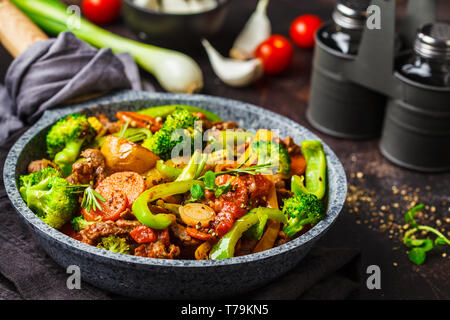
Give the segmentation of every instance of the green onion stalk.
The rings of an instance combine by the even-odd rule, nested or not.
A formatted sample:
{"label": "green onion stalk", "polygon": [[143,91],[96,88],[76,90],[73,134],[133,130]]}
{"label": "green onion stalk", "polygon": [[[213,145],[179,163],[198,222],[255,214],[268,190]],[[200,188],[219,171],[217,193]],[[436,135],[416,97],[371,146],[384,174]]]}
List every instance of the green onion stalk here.
{"label": "green onion stalk", "polygon": [[10,0],[33,21],[46,32],[56,35],[65,31],[72,31],[77,37],[98,48],[109,48],[116,53],[127,52],[135,59],[136,63],[149,72],[154,75],[163,88],[169,92],[192,93],[200,90],[203,86],[203,78],[201,70],[197,63],[190,57],[178,51],[170,50],[124,38],[114,34],[99,27],[83,18],[75,16],[68,11],[66,6],[56,0]]}

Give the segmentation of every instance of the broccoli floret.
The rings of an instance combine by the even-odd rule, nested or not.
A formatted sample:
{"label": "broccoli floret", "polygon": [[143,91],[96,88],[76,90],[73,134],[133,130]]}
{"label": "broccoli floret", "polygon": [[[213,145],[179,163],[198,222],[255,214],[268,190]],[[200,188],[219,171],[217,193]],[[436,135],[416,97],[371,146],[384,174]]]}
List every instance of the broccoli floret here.
{"label": "broccoli floret", "polygon": [[291,160],[288,154],[288,152],[284,147],[277,143],[269,141],[259,141],[252,144],[251,149],[252,152],[257,155],[258,165],[270,163],[276,168],[279,169],[275,172],[287,175],[290,171],[291,167]]}
{"label": "broccoli floret", "polygon": [[72,165],[78,157],[82,146],[90,141],[95,135],[95,131],[90,125],[86,116],[78,114],[70,114],[53,125],[46,137],[47,149],[48,154],[61,169],[66,177],[68,175],[72,172]]}
{"label": "broccoli floret", "polygon": [[71,221],[74,231],[78,232],[82,230],[86,227],[93,224],[97,223],[97,221],[89,221],[85,220],[83,216],[78,216],[72,219],[74,220]]}
{"label": "broccoli floret", "polygon": [[125,254],[129,254],[130,252],[130,247],[126,240],[126,239],[113,235],[111,235],[107,237],[103,237],[99,243],[98,243],[97,247],[100,248],[114,252],[122,253]]}
{"label": "broccoli floret", "polygon": [[303,229],[304,226],[308,224],[315,225],[324,218],[325,214],[323,203],[315,195],[303,193],[284,200],[283,212],[284,212],[288,219],[288,223],[285,225],[283,230],[287,236],[291,237],[293,236]]}
{"label": "broccoli floret", "polygon": [[51,227],[58,229],[71,220],[78,208],[78,197],[72,190],[68,181],[61,177],[59,171],[52,168],[47,168],[29,175],[20,177],[20,193],[30,209],[40,218]]}
{"label": "broccoli floret", "polygon": [[194,126],[195,121],[199,119],[192,114],[192,113],[184,109],[178,108],[171,114],[167,117],[161,129],[158,131],[151,137],[145,140],[142,145],[161,157],[164,160],[171,158],[171,152],[174,147],[183,140],[183,135],[173,136],[179,129],[186,129],[184,132],[184,136],[190,137],[190,143],[193,147],[194,140],[193,136],[195,131]]}
{"label": "broccoli floret", "polygon": [[56,169],[51,167],[47,167],[42,170],[26,175],[20,176],[19,181],[19,190],[24,200],[26,196],[26,192],[27,188],[37,184],[41,181],[49,177],[62,177],[61,173]]}

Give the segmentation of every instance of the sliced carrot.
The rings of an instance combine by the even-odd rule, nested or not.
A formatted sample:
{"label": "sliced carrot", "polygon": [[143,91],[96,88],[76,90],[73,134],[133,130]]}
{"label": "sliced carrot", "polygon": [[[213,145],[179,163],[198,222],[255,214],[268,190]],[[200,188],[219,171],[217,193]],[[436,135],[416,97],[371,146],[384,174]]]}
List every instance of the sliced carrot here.
{"label": "sliced carrot", "polygon": [[99,221],[116,220],[120,218],[120,214],[126,210],[128,203],[127,198],[124,193],[110,189],[103,189],[102,192],[97,191],[105,198],[106,202],[99,201],[101,206],[101,210],[92,210],[88,213],[83,207],[82,212],[85,219],[89,221]]}
{"label": "sliced carrot", "polygon": [[191,227],[186,227],[186,232],[192,237],[201,240],[205,241],[209,241],[215,239],[215,238],[213,235],[203,232]]}
{"label": "sliced carrot", "polygon": [[99,210],[88,212],[83,209],[82,212],[86,220],[90,221],[103,220],[101,221],[112,220],[116,220],[120,218],[120,214],[128,208],[130,208],[139,195],[145,190],[145,181],[140,175],[134,172],[129,171],[125,172],[120,172],[112,174],[105,179],[97,186],[96,191],[106,199],[106,202],[99,201],[101,206],[101,210]]}
{"label": "sliced carrot", "polygon": [[131,126],[133,127],[137,127],[146,128],[150,129],[153,133],[157,131],[161,128],[161,125],[157,123],[156,119],[152,117],[147,115],[141,114],[134,112],[120,111],[116,113],[116,117],[121,120],[125,122],[129,121]]}
{"label": "sliced carrot", "polygon": [[306,167],[306,162],[304,156],[300,154],[301,155],[296,155],[291,157],[291,170],[292,174],[298,175],[302,175],[305,171]]}
{"label": "sliced carrot", "polygon": [[128,206],[131,207],[134,202],[145,189],[146,187],[145,182],[141,175],[135,172],[129,171],[115,173],[109,176],[105,179],[97,186],[96,191],[102,195],[107,200],[109,200],[108,195],[112,193],[112,191],[121,192],[126,195],[127,201]]}

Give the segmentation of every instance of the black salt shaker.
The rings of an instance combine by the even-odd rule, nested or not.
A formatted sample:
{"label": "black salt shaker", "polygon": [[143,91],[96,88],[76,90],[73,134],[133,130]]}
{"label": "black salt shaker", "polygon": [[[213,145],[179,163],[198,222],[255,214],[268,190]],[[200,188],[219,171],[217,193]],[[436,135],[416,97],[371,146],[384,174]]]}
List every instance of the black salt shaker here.
{"label": "black salt shaker", "polygon": [[437,172],[450,170],[450,50],[450,24],[439,22],[424,24],[419,30],[413,45],[413,52],[405,58],[401,58],[394,75],[398,81],[401,95],[389,99],[387,107],[380,147],[383,154],[393,162],[404,167],[421,171],[432,172]]}
{"label": "black salt shaker", "polygon": [[306,116],[313,127],[332,136],[343,138],[362,139],[375,137],[380,135],[386,101],[385,96],[359,84],[349,78],[346,71],[347,66],[355,61],[367,18],[366,11],[372,1],[338,0],[333,15],[333,20],[325,23],[316,33],[316,44],[314,62],[311,80],[311,88],[310,101]]}
{"label": "black salt shaker", "polygon": [[426,85],[444,87],[450,87],[450,24],[439,22],[425,24],[419,31],[415,40],[414,47],[414,52],[410,58],[405,63],[400,66],[399,71],[404,77],[409,79]]}

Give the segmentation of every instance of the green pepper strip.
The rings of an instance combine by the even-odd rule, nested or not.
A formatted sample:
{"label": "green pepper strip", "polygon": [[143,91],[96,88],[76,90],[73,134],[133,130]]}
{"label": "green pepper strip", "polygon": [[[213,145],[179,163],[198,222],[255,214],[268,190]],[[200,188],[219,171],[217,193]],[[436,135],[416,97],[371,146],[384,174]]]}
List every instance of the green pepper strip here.
{"label": "green pepper strip", "polygon": [[173,167],[169,165],[165,164],[163,160],[158,160],[156,164],[156,169],[163,175],[167,178],[173,180],[177,179],[177,177],[181,174],[182,170],[178,168]]}
{"label": "green pepper strip", "polygon": [[157,185],[143,192],[132,205],[132,210],[138,221],[147,226],[154,229],[166,229],[174,220],[173,215],[167,214],[153,214],[148,207],[148,203],[155,201],[160,198],[167,196],[184,193],[188,192],[193,185],[198,184],[203,184],[201,181],[191,180],[189,181],[178,181]]}
{"label": "green pepper strip", "polygon": [[202,162],[203,158],[201,152],[198,150],[196,150],[189,161],[180,174],[175,181],[179,181],[192,180],[196,178],[196,174],[199,167],[199,164]]}
{"label": "green pepper strip", "polygon": [[209,121],[214,122],[223,120],[215,113],[198,107],[185,105],[168,105],[162,106],[152,107],[138,111],[138,113],[150,116],[154,118],[160,117],[164,118],[176,110],[176,108],[182,108],[187,110],[191,112],[199,112],[204,114]]}
{"label": "green pepper strip", "polygon": [[244,236],[249,239],[254,240],[259,240],[262,236],[264,232],[265,227],[267,223],[268,217],[268,215],[261,215],[259,221],[254,225],[244,232]]}
{"label": "green pepper strip", "polygon": [[229,232],[222,237],[219,241],[212,249],[210,253],[210,259],[225,259],[230,258],[234,256],[234,252],[237,241],[241,238],[242,234],[254,225],[260,221],[264,220],[263,216],[267,215],[269,219],[275,220],[285,224],[287,223],[287,219],[285,215],[279,210],[270,208],[260,207],[252,210],[247,214],[236,221],[233,225]]}
{"label": "green pepper strip", "polygon": [[293,175],[291,179],[291,190],[294,194],[295,195],[303,194],[304,193],[308,193],[308,191],[304,185],[304,176]]}
{"label": "green pepper strip", "polygon": [[305,174],[306,180],[306,188],[309,193],[316,195],[318,199],[322,199],[326,192],[326,172],[327,168],[326,157],[324,152],[322,142],[315,140],[313,141],[303,141],[301,144],[302,151],[306,161],[306,170]]}

